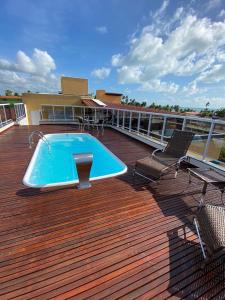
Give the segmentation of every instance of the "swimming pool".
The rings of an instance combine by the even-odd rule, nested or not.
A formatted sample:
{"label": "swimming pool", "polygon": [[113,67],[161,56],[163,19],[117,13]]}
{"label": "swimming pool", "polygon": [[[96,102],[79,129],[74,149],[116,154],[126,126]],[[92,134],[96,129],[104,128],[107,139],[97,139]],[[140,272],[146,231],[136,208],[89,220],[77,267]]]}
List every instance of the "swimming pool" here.
{"label": "swimming pool", "polygon": [[85,133],[61,133],[59,134],[47,134],[43,136],[48,140],[48,144],[40,138],[36,148],[23,179],[23,184],[30,187],[34,187],[38,188],[74,184],[79,183],[78,175],[76,165],[73,158],[73,154],[84,153],[93,153],[93,162],[90,174],[90,181],[117,176],[126,172],[128,167],[120,160],[96,138],[89,134]]}

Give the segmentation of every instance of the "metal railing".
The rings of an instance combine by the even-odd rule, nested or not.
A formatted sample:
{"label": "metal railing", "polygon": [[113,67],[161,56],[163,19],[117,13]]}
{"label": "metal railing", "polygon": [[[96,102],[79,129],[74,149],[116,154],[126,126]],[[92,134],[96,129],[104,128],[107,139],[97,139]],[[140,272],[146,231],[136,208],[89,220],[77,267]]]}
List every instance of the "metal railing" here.
{"label": "metal railing", "polygon": [[23,103],[14,103],[14,107],[16,116],[16,121],[18,121],[24,118],[25,118],[26,114],[25,112],[25,108]]}
{"label": "metal railing", "polygon": [[1,128],[9,124],[10,123],[14,122],[13,121],[11,117],[10,108],[10,104],[8,103],[4,103],[2,104],[1,102],[0,107],[0,128]]}
{"label": "metal railing", "polygon": [[168,140],[169,140],[174,129],[187,130],[195,132],[195,137],[189,149],[188,156],[223,170],[225,170],[225,121],[222,120],[178,115],[170,113],[161,113],[140,111],[136,110],[116,109],[112,109],[105,107],[94,108],[81,106],[43,105],[41,111],[41,122],[54,123],[60,122],[63,123],[78,123],[78,118],[80,117],[84,118],[89,117],[106,120],[105,124],[146,143],[155,147],[164,147]]}

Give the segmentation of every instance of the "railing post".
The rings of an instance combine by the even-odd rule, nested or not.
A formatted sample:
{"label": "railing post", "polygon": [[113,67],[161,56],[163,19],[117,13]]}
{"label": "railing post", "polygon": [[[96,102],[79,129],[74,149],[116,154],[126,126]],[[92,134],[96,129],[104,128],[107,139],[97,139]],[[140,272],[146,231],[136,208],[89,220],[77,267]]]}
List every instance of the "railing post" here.
{"label": "railing post", "polygon": [[161,143],[163,140],[166,126],[167,117],[164,116],[163,126],[162,130],[161,139]]}
{"label": "railing post", "polygon": [[74,107],[72,105],[72,110],[73,122],[75,119]]}
{"label": "railing post", "polygon": [[209,147],[213,132],[215,124],[215,122],[216,121],[212,120],[210,128],[208,135],[208,136],[205,147],[203,153],[202,160],[205,160],[206,156],[207,156]]}
{"label": "railing post", "polygon": [[147,136],[151,135],[150,134],[151,128],[152,117],[152,114],[150,114],[149,117],[148,127]]}
{"label": "railing post", "polygon": [[186,126],[186,116],[183,120],[182,129],[182,131],[184,131]]}
{"label": "railing post", "polygon": [[129,132],[131,132],[132,120],[132,111],[130,112],[129,123]]}
{"label": "railing post", "polygon": [[66,110],[64,105],[64,120],[66,120]]}
{"label": "railing post", "polygon": [[122,123],[122,127],[124,130],[125,120],[125,111],[123,111],[123,118]]}
{"label": "railing post", "polygon": [[112,124],[114,127],[114,115],[115,111],[113,109],[112,111]]}
{"label": "railing post", "polygon": [[5,108],[5,105],[3,105],[3,109],[5,120],[6,123],[7,119]]}
{"label": "railing post", "polygon": [[138,116],[137,132],[139,133],[140,128],[140,124],[141,114],[139,111]]}
{"label": "railing post", "polygon": [[119,127],[119,110],[117,110],[117,127]]}

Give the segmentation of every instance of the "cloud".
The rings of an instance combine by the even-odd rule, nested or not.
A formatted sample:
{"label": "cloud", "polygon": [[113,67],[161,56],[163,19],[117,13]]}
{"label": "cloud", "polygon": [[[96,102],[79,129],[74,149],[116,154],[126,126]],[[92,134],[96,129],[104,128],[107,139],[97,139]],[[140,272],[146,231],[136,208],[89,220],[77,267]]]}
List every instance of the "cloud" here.
{"label": "cloud", "polygon": [[219,14],[219,17],[224,18],[225,16],[225,10],[223,9],[222,9]]}
{"label": "cloud", "polygon": [[96,27],[96,31],[101,34],[103,34],[103,35],[108,33],[108,30],[106,26],[98,26],[100,27]]}
{"label": "cloud", "polygon": [[116,54],[112,56],[111,61],[112,66],[117,67],[121,65],[123,61],[123,56],[120,54]]}
{"label": "cloud", "polygon": [[139,89],[141,91],[152,91],[157,92],[170,93],[174,94],[175,93],[178,91],[179,87],[177,84],[173,83],[164,82],[158,79],[155,79],[148,82],[144,82]]}
{"label": "cloud", "polygon": [[197,79],[197,81],[201,81],[205,83],[213,83],[223,81],[225,80],[225,65],[223,64],[215,64],[211,69],[207,70],[200,75]]}
{"label": "cloud", "polygon": [[[182,90],[182,86],[175,81],[181,78],[185,78],[186,84],[183,88],[183,90],[190,94],[196,94],[201,93],[205,90],[196,86],[201,82],[210,84],[225,80],[225,46],[225,21],[213,21],[208,18],[200,18],[192,12],[186,11],[182,6],[175,11],[173,16],[169,19],[162,18],[160,22],[152,20],[152,23],[142,28],[139,33],[135,34],[129,42],[129,50],[125,53],[118,53],[113,55],[111,59],[112,66],[117,68],[118,80],[119,84],[138,84],[138,90],[146,91],[153,90],[160,92],[177,93]],[[165,2],[156,14],[161,16],[165,11],[168,6],[169,2]],[[174,82],[168,79],[172,77]]]}
{"label": "cloud", "polygon": [[213,9],[219,7],[220,6],[222,1],[220,0],[210,0],[207,5],[207,10]]}
{"label": "cloud", "polygon": [[104,79],[108,77],[110,74],[111,70],[112,69],[103,67],[98,69],[93,70],[91,74],[92,76],[97,78],[100,79]]}
{"label": "cloud", "polygon": [[47,91],[57,90],[59,87],[59,79],[53,72],[56,68],[54,60],[47,52],[35,48],[31,57],[30,57],[24,52],[20,50],[17,53],[15,62],[4,59],[0,59],[0,81],[2,89],[10,87],[19,91],[23,91],[28,89],[32,90]]}

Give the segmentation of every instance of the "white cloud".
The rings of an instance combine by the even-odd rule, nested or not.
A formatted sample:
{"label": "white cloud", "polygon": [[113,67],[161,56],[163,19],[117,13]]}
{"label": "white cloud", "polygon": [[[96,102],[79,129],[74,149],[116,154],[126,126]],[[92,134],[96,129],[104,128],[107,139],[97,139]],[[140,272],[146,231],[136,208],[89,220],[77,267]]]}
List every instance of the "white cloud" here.
{"label": "white cloud", "polygon": [[210,0],[207,5],[207,9],[209,10],[220,6],[221,4],[221,0]]}
{"label": "white cloud", "polygon": [[123,61],[123,56],[120,54],[116,54],[112,56],[111,61],[112,66],[117,67],[121,65]]}
{"label": "white cloud", "polygon": [[20,50],[17,53],[15,62],[4,59],[0,59],[0,78],[1,88],[4,89],[9,87],[15,89],[15,88],[19,91],[23,91],[28,89],[32,90],[47,91],[57,90],[59,87],[59,81],[57,76],[53,72],[56,68],[54,60],[47,52],[35,48],[31,57],[30,58],[27,54]]}
{"label": "white cloud", "polygon": [[[137,84],[139,90],[154,90],[160,92],[176,93],[182,90],[176,82],[179,77],[185,78],[190,81],[182,89],[189,94],[197,94],[201,93],[205,90],[200,88],[196,85],[201,81],[209,83],[217,82],[225,80],[225,68],[224,64],[225,60],[225,21],[213,21],[208,18],[199,18],[194,14],[186,11],[180,6],[170,20],[153,21],[150,25],[143,27],[139,34],[133,35],[129,43],[129,50],[126,54],[118,53],[112,56],[111,62],[113,67],[117,68],[119,84]],[[161,16],[169,4],[167,0],[156,14]],[[175,82],[164,78],[169,78],[172,77]]]}
{"label": "white cloud", "polygon": [[98,26],[100,27],[96,27],[96,31],[101,34],[107,34],[108,32],[108,30],[106,26]]}
{"label": "white cloud", "polygon": [[215,64],[211,69],[207,70],[200,75],[197,79],[197,81],[201,81],[207,83],[211,83],[223,81],[225,80],[225,64]]}
{"label": "white cloud", "polygon": [[219,17],[224,18],[225,16],[225,10],[223,9],[222,9],[219,14]]}
{"label": "white cloud", "polygon": [[112,69],[103,67],[98,69],[93,70],[91,74],[92,76],[97,78],[100,79],[104,79],[108,77],[110,74],[111,70]]}
{"label": "white cloud", "polygon": [[170,83],[162,81],[158,79],[154,79],[154,80],[147,82],[142,83],[142,84],[139,90],[144,91],[152,91],[157,92],[170,93],[174,94],[175,93],[178,91],[179,87],[177,84],[173,83],[170,82]]}

